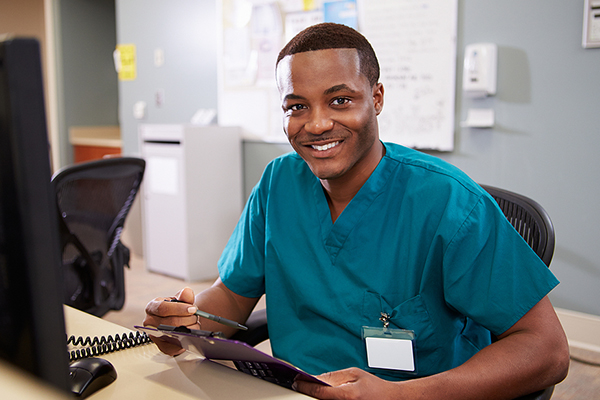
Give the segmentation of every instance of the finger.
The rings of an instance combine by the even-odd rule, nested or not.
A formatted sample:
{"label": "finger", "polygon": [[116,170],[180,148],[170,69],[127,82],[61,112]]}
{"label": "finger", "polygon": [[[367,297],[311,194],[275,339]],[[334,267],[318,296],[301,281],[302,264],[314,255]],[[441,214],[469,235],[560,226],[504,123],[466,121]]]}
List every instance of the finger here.
{"label": "finger", "polygon": [[177,327],[180,326],[184,326],[189,327],[194,329],[198,329],[198,320],[197,316],[193,315],[182,317],[164,317],[147,314],[143,322],[143,326],[150,326],[155,328],[162,324],[163,325],[168,325]]}
{"label": "finger", "polygon": [[317,378],[318,379],[332,386],[338,386],[349,383],[354,382],[358,379],[358,375],[362,370],[355,368],[349,368],[347,369],[320,374]]}
{"label": "finger", "polygon": [[174,343],[155,336],[149,335],[152,341],[156,344],[160,351],[168,355],[173,356],[179,355],[185,351],[180,345],[179,343]]}
{"label": "finger", "polygon": [[340,398],[335,396],[337,391],[339,395],[340,387],[332,387],[312,382],[301,380],[296,380],[292,386],[293,389],[299,392],[315,398],[324,400]]}
{"label": "finger", "polygon": [[329,372],[316,376],[316,378],[332,386],[328,386],[299,379],[296,380],[293,385],[294,389],[310,396],[320,399],[333,399],[344,398],[352,388],[351,384],[357,381],[362,370],[355,368],[350,368],[344,370]]}
{"label": "finger", "polygon": [[176,299],[183,302],[190,304],[194,304],[195,296],[194,292],[191,288],[187,287],[185,287],[176,294]]}
{"label": "finger", "polygon": [[159,297],[149,302],[146,306],[145,311],[147,315],[153,315],[159,317],[173,317],[178,316],[180,317],[193,315],[197,311],[196,307],[187,303],[182,303],[166,301],[171,299]]}

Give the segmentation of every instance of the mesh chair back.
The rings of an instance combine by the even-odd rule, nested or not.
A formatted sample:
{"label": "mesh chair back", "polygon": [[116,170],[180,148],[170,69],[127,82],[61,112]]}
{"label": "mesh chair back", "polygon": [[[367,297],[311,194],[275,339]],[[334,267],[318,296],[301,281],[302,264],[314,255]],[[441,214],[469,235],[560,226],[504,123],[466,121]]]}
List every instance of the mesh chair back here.
{"label": "mesh chair back", "polygon": [[123,267],[129,263],[129,251],[119,240],[128,213],[141,184],[145,167],[144,160],[136,158],[110,158],[71,166],[61,170],[52,179],[57,198],[58,211],[60,215],[63,263],[65,270],[65,303],[81,310],[100,316],[112,309],[117,310],[122,308],[125,296]]}
{"label": "mesh chair back", "polygon": [[497,202],[506,217],[519,233],[547,266],[549,266],[553,256],[555,244],[555,234],[553,225],[548,214],[540,204],[525,196],[516,193],[490,186],[485,185],[481,185]]}

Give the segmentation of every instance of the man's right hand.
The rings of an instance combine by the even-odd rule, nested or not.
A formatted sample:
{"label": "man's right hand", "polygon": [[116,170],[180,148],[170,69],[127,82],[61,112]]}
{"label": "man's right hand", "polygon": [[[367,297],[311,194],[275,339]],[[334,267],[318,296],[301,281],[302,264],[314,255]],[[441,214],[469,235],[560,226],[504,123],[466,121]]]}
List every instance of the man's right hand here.
{"label": "man's right hand", "polygon": [[[146,316],[143,322],[144,326],[158,327],[161,324],[175,326],[185,326],[191,329],[200,329],[200,325],[197,317],[194,313],[198,310],[194,304],[195,295],[192,289],[186,287],[180,291],[173,297],[158,297],[148,303],[145,309]],[[173,356],[180,354],[185,350],[177,343],[168,341],[163,338],[152,336],[150,337],[163,353]],[[178,302],[171,302],[168,300],[178,300]]]}

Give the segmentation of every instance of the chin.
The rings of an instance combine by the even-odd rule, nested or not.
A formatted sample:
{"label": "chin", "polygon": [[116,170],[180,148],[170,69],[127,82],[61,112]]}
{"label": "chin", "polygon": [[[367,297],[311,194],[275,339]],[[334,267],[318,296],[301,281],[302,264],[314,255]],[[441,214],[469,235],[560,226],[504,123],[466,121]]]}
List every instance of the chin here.
{"label": "chin", "polygon": [[313,166],[309,164],[309,166],[313,174],[318,178],[322,180],[333,179],[337,178],[341,176],[346,172],[344,171],[334,170],[326,168],[320,168]]}

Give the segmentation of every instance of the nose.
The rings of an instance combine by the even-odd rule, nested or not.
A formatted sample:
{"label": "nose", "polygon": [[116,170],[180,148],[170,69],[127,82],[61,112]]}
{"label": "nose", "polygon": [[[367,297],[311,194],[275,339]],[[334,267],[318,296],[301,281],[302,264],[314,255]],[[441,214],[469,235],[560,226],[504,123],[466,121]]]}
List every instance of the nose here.
{"label": "nose", "polygon": [[305,130],[309,133],[316,135],[320,135],[324,133],[333,129],[334,122],[326,111],[317,108],[312,110],[310,114],[309,119],[305,125]]}

